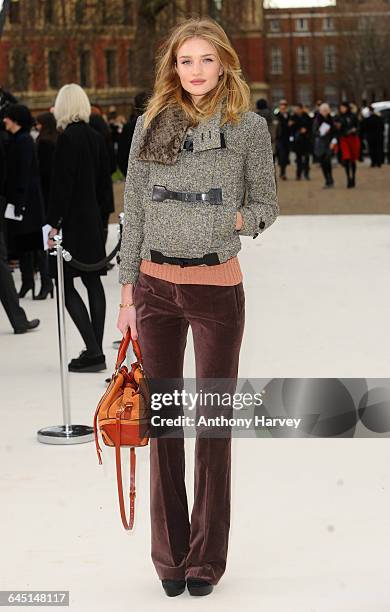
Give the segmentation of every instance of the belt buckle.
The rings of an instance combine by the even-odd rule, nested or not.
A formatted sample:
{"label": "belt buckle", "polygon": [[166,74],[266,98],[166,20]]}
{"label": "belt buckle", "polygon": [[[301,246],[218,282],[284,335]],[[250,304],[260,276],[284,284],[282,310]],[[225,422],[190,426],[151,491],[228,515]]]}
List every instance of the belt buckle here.
{"label": "belt buckle", "polygon": [[165,186],[159,185],[154,185],[153,188],[152,196],[152,200],[156,201],[161,202],[165,200],[167,196],[167,190]]}
{"label": "belt buckle", "polygon": [[215,204],[222,204],[222,199],[221,188],[211,188],[209,192],[209,199],[210,203]]}

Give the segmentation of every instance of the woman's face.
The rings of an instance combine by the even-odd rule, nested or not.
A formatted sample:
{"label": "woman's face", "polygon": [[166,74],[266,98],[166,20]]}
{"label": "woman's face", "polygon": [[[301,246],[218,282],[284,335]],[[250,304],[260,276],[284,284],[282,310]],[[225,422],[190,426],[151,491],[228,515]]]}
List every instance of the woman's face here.
{"label": "woman's face", "polygon": [[326,105],[321,105],[319,108],[320,114],[325,117],[327,117],[330,113],[330,108]]}
{"label": "woman's face", "polygon": [[185,41],[179,48],[177,53],[176,70],[179,76],[182,86],[191,96],[193,101],[196,103],[207,93],[217,86],[219,76],[223,74],[223,67],[218,58],[214,47],[206,40],[194,37]]}

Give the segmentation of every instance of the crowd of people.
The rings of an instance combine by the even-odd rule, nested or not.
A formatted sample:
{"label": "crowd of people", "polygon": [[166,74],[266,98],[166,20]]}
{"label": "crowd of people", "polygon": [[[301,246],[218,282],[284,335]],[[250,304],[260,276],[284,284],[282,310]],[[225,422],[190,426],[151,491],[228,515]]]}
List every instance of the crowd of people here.
{"label": "crowd of people", "polygon": [[[144,110],[147,100],[146,92],[136,95],[128,122],[111,106],[106,116],[98,104],[91,103],[85,92],[79,85],[71,84],[61,88],[51,109],[33,116],[29,108],[0,87],[0,299],[15,333],[24,333],[39,326],[39,319],[29,320],[18,300],[31,292],[33,300],[43,300],[53,295],[57,277],[56,257],[49,257],[49,249],[55,247],[55,236],[60,229],[64,230],[63,246],[76,260],[96,267],[84,272],[68,264],[64,265],[65,305],[83,340],[86,348],[68,364],[69,370],[77,372],[98,371],[106,368],[103,342],[106,308],[104,288],[101,279],[114,265],[105,263],[97,270],[96,264],[104,260],[109,217],[114,210],[113,175],[126,176],[130,147],[137,118]],[[344,100],[335,114],[326,102],[318,101],[313,112],[299,103],[290,109],[287,100],[282,99],[276,108],[269,108],[265,99],[259,99],[255,110],[266,119],[273,143],[274,159],[280,170],[279,178],[286,181],[291,152],[295,153],[296,179],[310,179],[311,164],[319,163],[325,179],[324,189],[333,187],[332,158],[338,159],[345,169],[348,188],[355,187],[357,164],[366,149],[373,167],[380,167],[387,160],[390,164],[389,147],[384,144],[389,127],[370,105],[359,109]],[[79,276],[87,291],[89,311],[73,282]],[[21,286],[17,292],[13,276],[13,267],[18,263],[21,273]],[[44,248],[42,228],[49,224],[48,249]],[[36,292],[35,279],[39,273],[40,291]]]}
{"label": "crowd of people", "polygon": [[345,169],[347,189],[356,186],[357,161],[363,161],[365,150],[371,161],[371,167],[381,167],[385,162],[390,163],[389,127],[390,115],[383,116],[375,111],[372,105],[363,104],[359,110],[356,105],[346,101],[340,103],[336,112],[332,112],[330,105],[318,99],[313,112],[302,104],[296,104],[289,108],[287,99],[281,99],[277,107],[273,110],[269,108],[266,100],[260,98],[257,102],[257,112],[266,118],[273,142],[274,157],[278,164],[280,180],[287,180],[287,167],[291,164],[290,154],[295,152],[295,180],[310,179],[310,171],[312,163],[319,163],[325,180],[324,188],[328,189],[334,186],[332,170],[332,158],[336,159]]}
{"label": "crowd of people", "polygon": [[[77,372],[98,371],[106,368],[103,342],[106,308],[104,288],[101,279],[114,265],[105,263],[109,216],[114,210],[113,176],[118,166],[126,173],[132,133],[138,116],[142,111],[146,96],[142,94],[136,96],[134,108],[128,122],[122,125],[120,131],[113,111],[107,117],[98,105],[92,104],[84,90],[78,84],[69,84],[61,88],[51,109],[34,117],[27,106],[18,102],[9,92],[0,91],[0,299],[15,334],[20,334],[39,327],[40,319],[29,320],[19,301],[30,293],[34,300],[42,300],[54,295],[54,287],[57,282],[57,258],[49,256],[49,250],[55,246],[55,235],[63,229],[63,246],[75,260],[91,267],[87,272],[64,262],[64,284],[65,306],[87,347],[67,365],[69,370]],[[80,277],[88,293],[88,309],[74,283],[75,277]],[[20,288],[16,290],[12,268],[18,261],[22,282]],[[49,226],[48,242],[45,250],[43,226]],[[40,290],[36,293],[35,278],[39,272]]]}

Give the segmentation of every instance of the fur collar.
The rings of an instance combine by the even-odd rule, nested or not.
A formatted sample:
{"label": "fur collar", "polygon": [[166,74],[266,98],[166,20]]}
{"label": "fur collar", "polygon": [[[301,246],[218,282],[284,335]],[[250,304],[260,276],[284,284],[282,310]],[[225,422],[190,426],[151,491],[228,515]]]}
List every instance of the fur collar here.
{"label": "fur collar", "polygon": [[[191,120],[187,118],[185,114],[179,105],[172,105],[157,115],[152,121],[148,129],[143,131],[141,138],[140,147],[137,155],[137,159],[145,161],[151,161],[171,165],[176,163],[180,151],[181,151],[186,133],[191,124]],[[220,136],[221,104],[217,108],[216,112],[206,121],[200,122],[197,126],[193,128],[193,135],[194,151],[197,151],[220,147]]]}

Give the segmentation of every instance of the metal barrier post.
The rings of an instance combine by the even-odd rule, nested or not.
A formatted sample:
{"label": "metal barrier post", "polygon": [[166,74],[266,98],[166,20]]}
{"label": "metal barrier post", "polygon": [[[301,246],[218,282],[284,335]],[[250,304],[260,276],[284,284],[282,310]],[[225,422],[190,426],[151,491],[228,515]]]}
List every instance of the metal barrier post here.
{"label": "metal barrier post", "polygon": [[[127,351],[126,358],[126,364],[128,368],[128,370],[131,370],[131,363],[133,359],[134,358],[130,356],[133,355],[135,359],[134,351],[133,350],[129,351],[130,347],[132,350],[132,344],[130,343]],[[119,217],[118,238],[121,238],[123,229],[124,219],[124,212],[120,212]]]}
{"label": "metal barrier post", "polygon": [[64,425],[60,425],[47,427],[38,430],[37,435],[38,441],[51,444],[72,444],[93,441],[94,437],[94,432],[93,427],[85,425],[71,425],[71,418],[69,388],[69,380],[67,358],[67,352],[65,326],[65,311],[64,278],[63,259],[66,259],[68,254],[62,247],[62,232],[53,237],[56,243],[55,252],[51,253],[57,257],[57,278],[56,291],[59,345],[61,380],[62,404]]}

